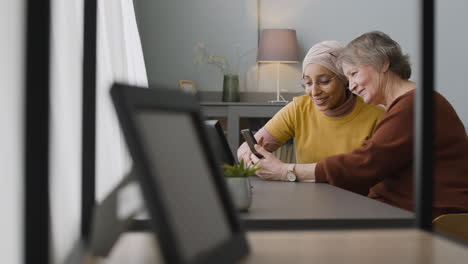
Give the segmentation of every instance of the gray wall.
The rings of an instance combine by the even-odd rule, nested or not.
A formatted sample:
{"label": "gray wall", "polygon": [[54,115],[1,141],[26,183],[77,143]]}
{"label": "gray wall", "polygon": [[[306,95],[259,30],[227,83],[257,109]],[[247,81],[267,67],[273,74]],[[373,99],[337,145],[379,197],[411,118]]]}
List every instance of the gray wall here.
{"label": "gray wall", "polygon": [[[177,80],[194,80],[198,90],[209,91],[221,91],[223,74],[214,65],[203,65],[197,68],[193,63],[195,55],[194,46],[199,42],[205,42],[211,53],[227,57],[231,64],[236,59],[235,52],[235,46],[239,45],[241,52],[257,47],[257,2],[250,0],[229,1],[209,0],[179,1],[167,0],[158,1],[134,0],[136,13],[148,75],[149,83],[164,86],[177,87]],[[241,62],[242,84],[241,90],[245,85],[245,80],[249,79],[247,86],[255,85],[255,64],[256,54],[251,52],[251,55],[243,58]]]}
{"label": "gray wall", "polygon": [[[259,30],[269,28],[292,28],[297,30],[298,41],[301,60],[310,47],[318,42],[326,40],[337,40],[345,44],[359,35],[372,30],[379,30],[388,34],[400,44],[405,52],[409,53],[413,67],[413,80],[419,79],[419,5],[419,1],[397,0],[391,1],[377,0],[356,0],[352,1],[332,0],[291,0],[287,1],[277,0],[259,0]],[[293,65],[286,65],[282,67],[281,76],[281,87],[290,91],[302,91],[298,81],[301,77],[301,63]],[[259,91],[273,91],[276,86],[276,67],[271,64],[260,64],[259,71]]]}
{"label": "gray wall", "polygon": [[[360,34],[372,30],[380,30],[387,33],[401,45],[404,52],[409,54],[413,69],[412,80],[418,82],[420,78],[420,44],[419,1],[413,0],[378,1],[372,0],[339,1],[299,0],[283,1],[279,0],[259,0],[259,29],[282,27],[296,29],[302,58],[310,46],[320,41],[334,39],[340,41],[345,44]],[[465,104],[468,100],[468,90],[464,76],[468,76],[468,35],[465,30],[468,25],[468,3],[464,0],[454,0],[450,1],[436,1],[436,89],[449,100],[457,112],[465,126],[468,127],[468,108]],[[282,88],[292,91],[302,90],[297,84],[301,71],[301,65],[288,65],[282,68]],[[259,91],[273,90],[275,86],[276,71],[273,65],[259,65]]]}
{"label": "gray wall", "polygon": [[[197,41],[203,41],[207,43],[211,51],[220,55],[228,55],[233,43],[239,42],[245,50],[255,44],[259,31],[268,28],[292,28],[297,30],[301,59],[309,48],[316,43],[325,40],[337,40],[345,44],[360,34],[373,30],[379,30],[385,32],[400,43],[404,52],[409,54],[413,69],[412,80],[418,82],[420,78],[420,59],[419,40],[420,36],[419,1],[413,0],[397,0],[393,1],[375,0],[357,0],[353,1],[331,0],[288,0],[223,1],[209,0],[185,1],[155,1],[135,0],[136,9],[147,67],[148,76],[151,83],[174,86],[179,79],[188,79],[195,80],[200,91],[221,91],[222,77],[217,69],[208,65],[197,68],[191,63],[194,55],[193,48]],[[436,89],[444,95],[454,106],[466,127],[468,123],[468,109],[462,105],[468,100],[468,93],[464,89],[464,76],[468,76],[468,67],[464,66],[468,58],[467,46],[468,36],[464,29],[468,24],[468,6],[464,0],[436,1],[437,12],[437,52]],[[259,64],[257,68],[254,55],[246,61],[241,71],[248,74],[243,78],[249,80],[241,90],[255,92],[274,92],[276,88],[276,66],[272,64]],[[297,64],[282,64],[280,70],[280,86],[282,90],[292,92],[302,92],[299,82],[301,75],[301,63]]]}
{"label": "gray wall", "polygon": [[0,167],[2,171],[0,175],[0,210],[1,214],[0,221],[0,241],[1,263],[23,263],[23,200],[24,196],[23,189],[23,163],[24,99],[24,79],[25,31],[25,0],[17,0],[15,1],[0,1],[0,34],[2,38],[0,45],[0,79],[2,83],[0,87],[0,129],[1,133],[0,142]]}
{"label": "gray wall", "polygon": [[[401,44],[404,50],[410,54],[414,65],[414,80],[419,75],[418,39],[419,35],[418,18],[418,1],[399,0],[390,2],[386,1],[360,0],[355,1],[265,0],[224,1],[212,0],[182,1],[156,1],[134,0],[150,83],[173,87],[181,78],[195,80],[199,90],[208,91],[221,91],[222,76],[215,67],[208,65],[195,67],[192,62],[195,55],[193,48],[198,41],[206,42],[211,52],[220,55],[232,56],[234,44],[239,43],[244,51],[256,45],[259,31],[266,28],[292,28],[297,30],[301,59],[310,47],[319,41],[335,39],[345,43],[362,33],[372,30],[381,30],[388,33]],[[265,92],[276,91],[276,66],[272,64],[260,64],[256,73],[255,54],[245,59],[241,72],[248,75],[242,77],[249,80],[243,90]],[[300,92],[299,78],[301,77],[301,63],[280,65],[280,87],[291,92]],[[257,85],[256,78],[257,73],[259,81]]]}
{"label": "gray wall", "polygon": [[436,84],[437,90],[443,94],[452,104],[466,127],[468,127],[468,109],[467,105],[468,99],[468,87],[467,83],[468,73],[468,36],[467,32],[468,22],[468,2],[465,0],[460,0],[442,1],[440,0],[436,2],[436,17],[437,21],[436,28]]}

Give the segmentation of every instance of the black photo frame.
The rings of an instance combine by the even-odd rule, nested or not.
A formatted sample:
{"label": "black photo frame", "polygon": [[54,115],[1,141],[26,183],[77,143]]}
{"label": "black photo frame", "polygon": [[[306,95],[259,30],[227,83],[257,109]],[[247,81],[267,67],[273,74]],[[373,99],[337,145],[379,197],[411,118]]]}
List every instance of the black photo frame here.
{"label": "black photo frame", "polygon": [[[234,263],[249,252],[248,244],[236,213],[225,182],[215,162],[215,158],[211,150],[206,136],[199,104],[194,96],[175,89],[149,89],[115,83],[111,89],[111,94],[118,116],[121,127],[132,157],[147,208],[151,217],[150,222],[157,236],[163,257],[167,263]],[[189,114],[193,122],[194,131],[199,138],[205,155],[207,159],[213,182],[216,188],[216,193],[220,199],[232,236],[227,240],[213,248],[197,255],[194,259],[186,260],[182,257],[181,247],[176,241],[175,233],[168,218],[168,209],[164,201],[157,181],[158,175],[151,170],[149,157],[145,154],[142,140],[139,136],[136,118],[137,111],[147,111],[150,110],[166,111],[176,113],[182,112]]]}
{"label": "black photo frame", "polygon": [[24,83],[24,100],[23,157],[24,167],[23,178],[24,184],[23,191],[24,195],[23,206],[23,230],[22,234],[23,244],[24,263],[49,263],[51,259],[51,251],[50,236],[51,230],[49,181],[49,162],[50,110],[51,96],[50,81],[51,9],[51,0],[42,1],[26,0],[24,4],[25,8],[25,25],[24,70],[25,74]]}

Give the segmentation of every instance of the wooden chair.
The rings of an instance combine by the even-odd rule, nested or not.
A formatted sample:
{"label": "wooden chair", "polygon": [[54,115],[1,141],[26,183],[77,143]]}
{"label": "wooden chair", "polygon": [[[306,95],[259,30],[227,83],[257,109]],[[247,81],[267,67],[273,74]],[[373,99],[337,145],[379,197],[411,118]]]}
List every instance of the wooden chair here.
{"label": "wooden chair", "polygon": [[437,232],[455,237],[463,240],[468,242],[468,213],[462,213],[458,214],[449,214],[441,215],[434,219],[432,223],[433,225],[433,230]]}

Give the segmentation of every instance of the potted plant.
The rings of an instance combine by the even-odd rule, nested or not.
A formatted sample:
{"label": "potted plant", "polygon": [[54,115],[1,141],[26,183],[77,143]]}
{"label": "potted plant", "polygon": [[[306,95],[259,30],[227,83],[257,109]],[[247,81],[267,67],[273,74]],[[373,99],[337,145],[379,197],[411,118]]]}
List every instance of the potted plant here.
{"label": "potted plant", "polygon": [[246,166],[242,160],[234,165],[224,164],[224,174],[226,178],[227,185],[233,199],[234,204],[237,210],[247,210],[250,206],[252,202],[252,192],[250,182],[248,177],[254,176],[256,172],[261,168],[254,165],[250,166]]}

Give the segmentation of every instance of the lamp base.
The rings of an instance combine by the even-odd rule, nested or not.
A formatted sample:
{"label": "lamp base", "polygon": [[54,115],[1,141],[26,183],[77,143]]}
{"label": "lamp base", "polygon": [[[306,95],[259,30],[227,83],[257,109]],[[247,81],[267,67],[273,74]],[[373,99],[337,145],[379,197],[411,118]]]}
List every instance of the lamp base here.
{"label": "lamp base", "polygon": [[273,103],[271,104],[276,103],[288,103],[288,101],[284,100],[269,100],[268,103]]}
{"label": "lamp base", "polygon": [[279,88],[277,92],[277,96],[276,100],[269,100],[268,103],[288,103],[287,99],[286,101],[285,99],[279,92]]}

